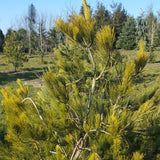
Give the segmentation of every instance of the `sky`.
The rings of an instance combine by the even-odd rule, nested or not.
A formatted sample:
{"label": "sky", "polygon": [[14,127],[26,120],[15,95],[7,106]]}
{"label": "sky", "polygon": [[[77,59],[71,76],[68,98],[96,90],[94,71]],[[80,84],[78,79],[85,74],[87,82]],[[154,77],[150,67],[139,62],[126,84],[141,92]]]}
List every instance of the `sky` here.
{"label": "sky", "polygon": [[[77,12],[78,13],[80,9],[82,4],[82,0],[0,0],[1,1],[0,10],[0,30],[1,28],[4,34],[8,31],[6,30],[10,28],[16,29],[22,26],[24,17],[27,16],[28,12],[28,7],[29,9],[30,4],[33,4],[35,6],[37,13],[46,17],[50,24],[51,25],[53,25],[53,20],[60,16],[63,17],[68,13],[72,11],[73,10]],[[135,18],[143,12],[141,11],[145,11],[147,12],[151,7],[154,12],[156,15],[156,11],[160,11],[160,0],[87,0],[87,2],[91,7],[95,11],[97,2],[102,2],[108,10],[111,10],[110,6],[113,2],[118,3],[122,3],[122,5],[127,12],[130,16],[134,16]]]}

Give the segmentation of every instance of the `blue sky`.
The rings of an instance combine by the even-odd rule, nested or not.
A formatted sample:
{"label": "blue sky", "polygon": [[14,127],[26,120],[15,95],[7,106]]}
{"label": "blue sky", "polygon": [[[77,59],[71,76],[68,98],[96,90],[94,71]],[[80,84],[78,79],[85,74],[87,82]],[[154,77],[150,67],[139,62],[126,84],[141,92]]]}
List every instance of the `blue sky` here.
{"label": "blue sky", "polygon": [[[0,27],[5,34],[7,30],[7,29],[11,27],[15,28],[15,29],[19,27],[23,22],[22,21],[23,17],[28,14],[28,8],[31,3],[33,3],[36,9],[39,14],[42,14],[48,18],[46,19],[54,19],[59,16],[63,16],[66,15],[67,11],[71,11],[72,9],[76,11],[79,11],[82,4],[82,0],[1,0],[0,11]],[[111,5],[113,1],[114,2],[122,3],[123,7],[126,9],[128,14],[133,16],[136,17],[142,13],[142,9],[144,11],[150,10],[148,9],[152,6],[154,12],[156,13],[156,11],[160,11],[160,0],[87,0],[88,4],[94,9],[95,9],[97,2],[102,2],[106,7],[106,8],[110,10],[110,3]]]}

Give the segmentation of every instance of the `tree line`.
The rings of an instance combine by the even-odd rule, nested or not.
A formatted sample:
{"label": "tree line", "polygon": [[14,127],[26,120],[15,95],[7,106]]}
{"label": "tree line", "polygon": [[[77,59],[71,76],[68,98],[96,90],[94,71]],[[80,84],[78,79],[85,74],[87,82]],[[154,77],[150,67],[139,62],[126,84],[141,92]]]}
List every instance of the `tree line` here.
{"label": "tree line", "polygon": [[[25,16],[25,28],[19,28],[18,30],[8,29],[5,37],[1,29],[0,32],[0,51],[5,53],[8,58],[8,62],[13,64],[15,72],[17,67],[22,66],[24,62],[28,60],[26,54],[30,55],[35,54],[40,55],[42,61],[45,54],[53,52],[53,48],[57,47],[59,43],[64,43],[65,35],[61,32],[56,29],[56,27],[53,27],[48,30],[46,28],[46,20],[44,16],[42,16],[38,19],[38,15],[35,6],[31,4],[28,10],[28,16]],[[143,12],[137,19],[128,15],[126,10],[123,7],[121,3],[113,3],[111,6],[112,12],[107,9],[102,3],[98,3],[96,9],[92,15],[92,18],[96,20],[96,25],[95,30],[100,30],[101,26],[108,25],[112,28],[114,28],[115,38],[114,47],[118,49],[126,49],[128,50],[137,48],[139,40],[142,39],[146,42],[147,49],[153,51],[153,48],[160,45],[160,36],[159,11],[157,17],[156,17],[151,9],[145,16]],[[83,7],[81,7],[80,14],[82,15],[84,14]]]}
{"label": "tree line", "polygon": [[[127,12],[123,7],[121,3],[114,3],[110,6],[112,11],[110,11],[106,8],[104,4],[98,3],[96,8],[92,16],[96,21],[96,30],[100,30],[101,26],[108,25],[112,28],[114,28],[115,36],[115,47],[129,50],[130,49],[134,49],[137,47],[139,39],[142,39],[147,42],[147,45],[154,47],[160,45],[159,37],[160,33],[160,29],[159,18],[160,14],[158,11],[156,16],[153,12],[151,8],[145,15],[144,12],[136,18],[129,16]],[[5,36],[0,29],[0,50],[2,53],[4,48],[7,37],[12,36],[13,31],[16,36],[16,40],[23,42],[23,50],[25,53],[29,53],[29,55],[34,54],[40,54],[43,58],[43,54],[50,52],[52,52],[54,47],[57,47],[59,42],[64,42],[64,36],[61,32],[57,31],[55,27],[53,27],[48,30],[46,28],[46,20],[44,16],[40,16],[38,20],[38,14],[34,5],[30,4],[28,11],[28,16],[25,16],[26,23],[24,28],[19,28],[18,30],[8,29],[8,30]],[[81,7],[80,14],[83,14],[83,7]]]}

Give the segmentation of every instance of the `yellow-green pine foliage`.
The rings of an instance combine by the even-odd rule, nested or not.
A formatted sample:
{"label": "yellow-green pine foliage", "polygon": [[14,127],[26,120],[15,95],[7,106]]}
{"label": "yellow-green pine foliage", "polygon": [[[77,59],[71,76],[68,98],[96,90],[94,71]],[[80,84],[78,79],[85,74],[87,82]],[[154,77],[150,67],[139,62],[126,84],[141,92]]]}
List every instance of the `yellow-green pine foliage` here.
{"label": "yellow-green pine foliage", "polygon": [[66,156],[62,155],[60,146],[58,144],[56,147],[56,160],[64,160],[66,158],[64,157]]}
{"label": "yellow-green pine foliage", "polygon": [[83,5],[84,15],[86,20],[89,21],[91,20],[91,11],[87,4],[86,0],[83,0]]}
{"label": "yellow-green pine foliage", "polygon": [[111,133],[113,140],[112,148],[113,150],[113,157],[116,159],[120,153],[121,145],[121,136],[119,135],[119,131],[120,123],[118,121],[117,117],[113,115],[111,115],[111,117],[110,115],[108,119],[109,127],[109,133]]}
{"label": "yellow-green pine foliage", "polygon": [[83,0],[84,16],[82,15],[78,15],[75,13],[73,14],[68,22],[64,22],[60,17],[59,19],[56,23],[56,25],[57,29],[61,31],[65,34],[70,38],[75,41],[79,43],[89,47],[89,45],[91,45],[93,43],[95,34],[95,20],[91,18],[91,13],[90,9],[87,5],[86,0]]}
{"label": "yellow-green pine foliage", "polygon": [[148,57],[147,53],[145,51],[145,42],[142,40],[140,40],[139,43],[139,51],[137,53],[137,58],[135,60],[135,70],[136,74],[140,73],[143,69],[147,63]]}
{"label": "yellow-green pine foliage", "polygon": [[132,61],[128,63],[127,62],[123,77],[122,78],[122,83],[119,87],[120,92],[124,94],[129,91],[133,88],[131,79],[135,68],[135,65],[133,61]]}
{"label": "yellow-green pine foliage", "polygon": [[51,141],[47,141],[48,138],[52,135],[52,131],[49,128],[49,124],[45,124],[43,118],[40,118],[40,117],[33,103],[27,96],[28,94],[28,88],[23,85],[20,80],[17,80],[17,84],[20,85],[18,89],[13,90],[9,87],[5,87],[7,88],[1,90],[3,97],[2,103],[4,107],[5,114],[7,126],[7,132],[6,130],[5,140],[10,143],[9,144],[8,154],[6,154],[7,159],[41,159],[44,155],[46,159],[48,158],[53,159],[53,155],[50,152],[54,146]]}
{"label": "yellow-green pine foliage", "polygon": [[103,51],[103,49],[106,53],[106,55],[108,51],[112,51],[113,49],[113,44],[115,40],[115,38],[114,29],[112,29],[108,26],[104,26],[100,29],[101,30],[97,32],[96,37],[96,43],[99,49]]}
{"label": "yellow-green pine foliage", "polygon": [[92,153],[88,160],[99,160],[99,159],[96,153]]}
{"label": "yellow-green pine foliage", "polygon": [[101,64],[103,61],[104,63],[105,65],[107,61],[108,63],[110,59],[113,58],[113,46],[115,39],[114,29],[111,29],[110,26],[103,26],[96,34],[96,43],[98,50],[96,56],[96,58],[100,59]]}
{"label": "yellow-green pine foliage", "polygon": [[137,151],[138,152],[134,152],[133,155],[133,156],[131,160],[143,160],[144,156],[142,152],[142,155],[141,153]]}

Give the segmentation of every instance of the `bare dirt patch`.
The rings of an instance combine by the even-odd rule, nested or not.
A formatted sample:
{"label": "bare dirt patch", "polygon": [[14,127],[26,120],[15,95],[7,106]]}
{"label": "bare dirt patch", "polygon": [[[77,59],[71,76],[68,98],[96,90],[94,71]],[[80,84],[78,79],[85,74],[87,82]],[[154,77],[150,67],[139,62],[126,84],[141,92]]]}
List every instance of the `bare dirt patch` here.
{"label": "bare dirt patch", "polygon": [[35,87],[42,87],[44,84],[44,80],[42,78],[40,79],[28,80],[28,81],[21,79],[22,83],[25,85],[31,85]]}

